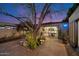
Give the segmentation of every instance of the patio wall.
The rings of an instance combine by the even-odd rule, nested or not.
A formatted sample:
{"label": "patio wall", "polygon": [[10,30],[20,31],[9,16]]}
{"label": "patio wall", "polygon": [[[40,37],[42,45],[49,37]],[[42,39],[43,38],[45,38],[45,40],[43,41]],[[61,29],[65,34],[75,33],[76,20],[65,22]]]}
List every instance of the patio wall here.
{"label": "patio wall", "polygon": [[10,40],[14,40],[12,39],[16,40],[15,39],[20,37],[22,35],[20,33],[15,30],[17,29],[4,29],[2,30],[1,28],[0,33],[0,42],[4,42]]}

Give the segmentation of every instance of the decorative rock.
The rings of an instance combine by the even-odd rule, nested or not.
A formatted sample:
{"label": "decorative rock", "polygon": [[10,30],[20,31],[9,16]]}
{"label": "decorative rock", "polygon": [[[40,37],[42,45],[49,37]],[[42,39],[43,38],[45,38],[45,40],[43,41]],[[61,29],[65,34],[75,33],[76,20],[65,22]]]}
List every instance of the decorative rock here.
{"label": "decorative rock", "polygon": [[23,42],[23,46],[26,47],[27,46],[27,42],[25,42],[27,41]]}

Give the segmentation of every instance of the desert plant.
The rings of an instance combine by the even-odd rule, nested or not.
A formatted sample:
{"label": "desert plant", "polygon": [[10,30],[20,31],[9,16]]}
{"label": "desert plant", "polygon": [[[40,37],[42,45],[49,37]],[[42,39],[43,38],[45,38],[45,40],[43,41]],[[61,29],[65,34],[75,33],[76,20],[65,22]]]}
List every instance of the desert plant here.
{"label": "desert plant", "polygon": [[[31,48],[35,48],[40,45],[39,44],[38,42],[39,42],[41,38],[40,39],[40,34],[38,34],[39,32],[39,30],[41,26],[44,19],[49,12],[50,14],[50,12],[49,8],[51,4],[46,4],[48,3],[44,4],[44,6],[41,12],[40,11],[40,15],[38,23],[35,22],[37,22],[36,13],[36,7],[34,3],[30,4],[19,4],[24,7],[24,6],[30,10],[30,15],[32,16],[28,17],[17,17],[9,13],[5,12],[1,10],[0,13],[6,15],[6,16],[10,16],[14,18],[19,21],[20,21],[20,26],[18,26],[19,29],[24,30],[27,32],[28,31],[24,28],[27,28],[29,32],[25,34],[26,37],[25,38],[27,41],[28,46]],[[23,18],[27,19],[25,22],[23,19]],[[16,4],[15,3],[15,5],[16,5]],[[38,41],[38,39],[39,39],[39,40]]]}
{"label": "desert plant", "polygon": [[29,47],[33,49],[37,47],[37,41],[33,36],[33,34],[29,32],[27,36],[26,34],[26,39],[28,46]]}

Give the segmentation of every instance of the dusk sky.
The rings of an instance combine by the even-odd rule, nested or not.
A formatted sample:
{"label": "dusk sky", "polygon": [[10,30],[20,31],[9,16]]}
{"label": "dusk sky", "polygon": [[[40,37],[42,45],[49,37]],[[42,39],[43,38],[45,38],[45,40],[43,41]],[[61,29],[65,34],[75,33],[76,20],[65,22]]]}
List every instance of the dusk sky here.
{"label": "dusk sky", "polygon": [[[60,3],[56,4],[52,4],[52,6],[50,8],[52,12],[51,11],[51,16],[49,15],[45,18],[44,22],[60,22],[61,21],[66,17],[68,9],[71,7],[72,7],[73,4],[68,4],[70,3],[60,4],[62,3],[58,4]],[[15,5],[17,4],[13,4],[9,3],[10,4],[4,3],[6,4],[0,4],[0,12],[2,10],[11,14],[15,16],[20,17],[30,16],[30,10],[26,7],[19,4]],[[7,22],[14,23],[18,23],[20,22],[15,19],[15,18],[8,16],[7,16],[0,14],[0,22]],[[40,13],[44,5],[45,4],[36,4],[36,9],[37,17],[41,16],[40,15]]]}

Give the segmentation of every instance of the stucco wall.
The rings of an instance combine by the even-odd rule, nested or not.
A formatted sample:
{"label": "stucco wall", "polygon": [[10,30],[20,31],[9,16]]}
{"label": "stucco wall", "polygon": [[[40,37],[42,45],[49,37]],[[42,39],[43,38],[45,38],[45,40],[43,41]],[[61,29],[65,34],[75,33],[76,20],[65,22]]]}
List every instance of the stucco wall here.
{"label": "stucco wall", "polygon": [[76,21],[77,19],[78,21],[79,15],[79,5],[77,8],[71,16],[70,15],[69,22],[69,33],[70,43],[74,46],[77,44],[75,43],[77,39],[76,40],[75,34],[76,30],[75,32],[76,27],[75,29],[75,23],[78,25]]}
{"label": "stucco wall", "polygon": [[78,19],[79,17],[79,5],[78,7],[72,15],[70,16],[69,21],[70,22],[72,22]]}

